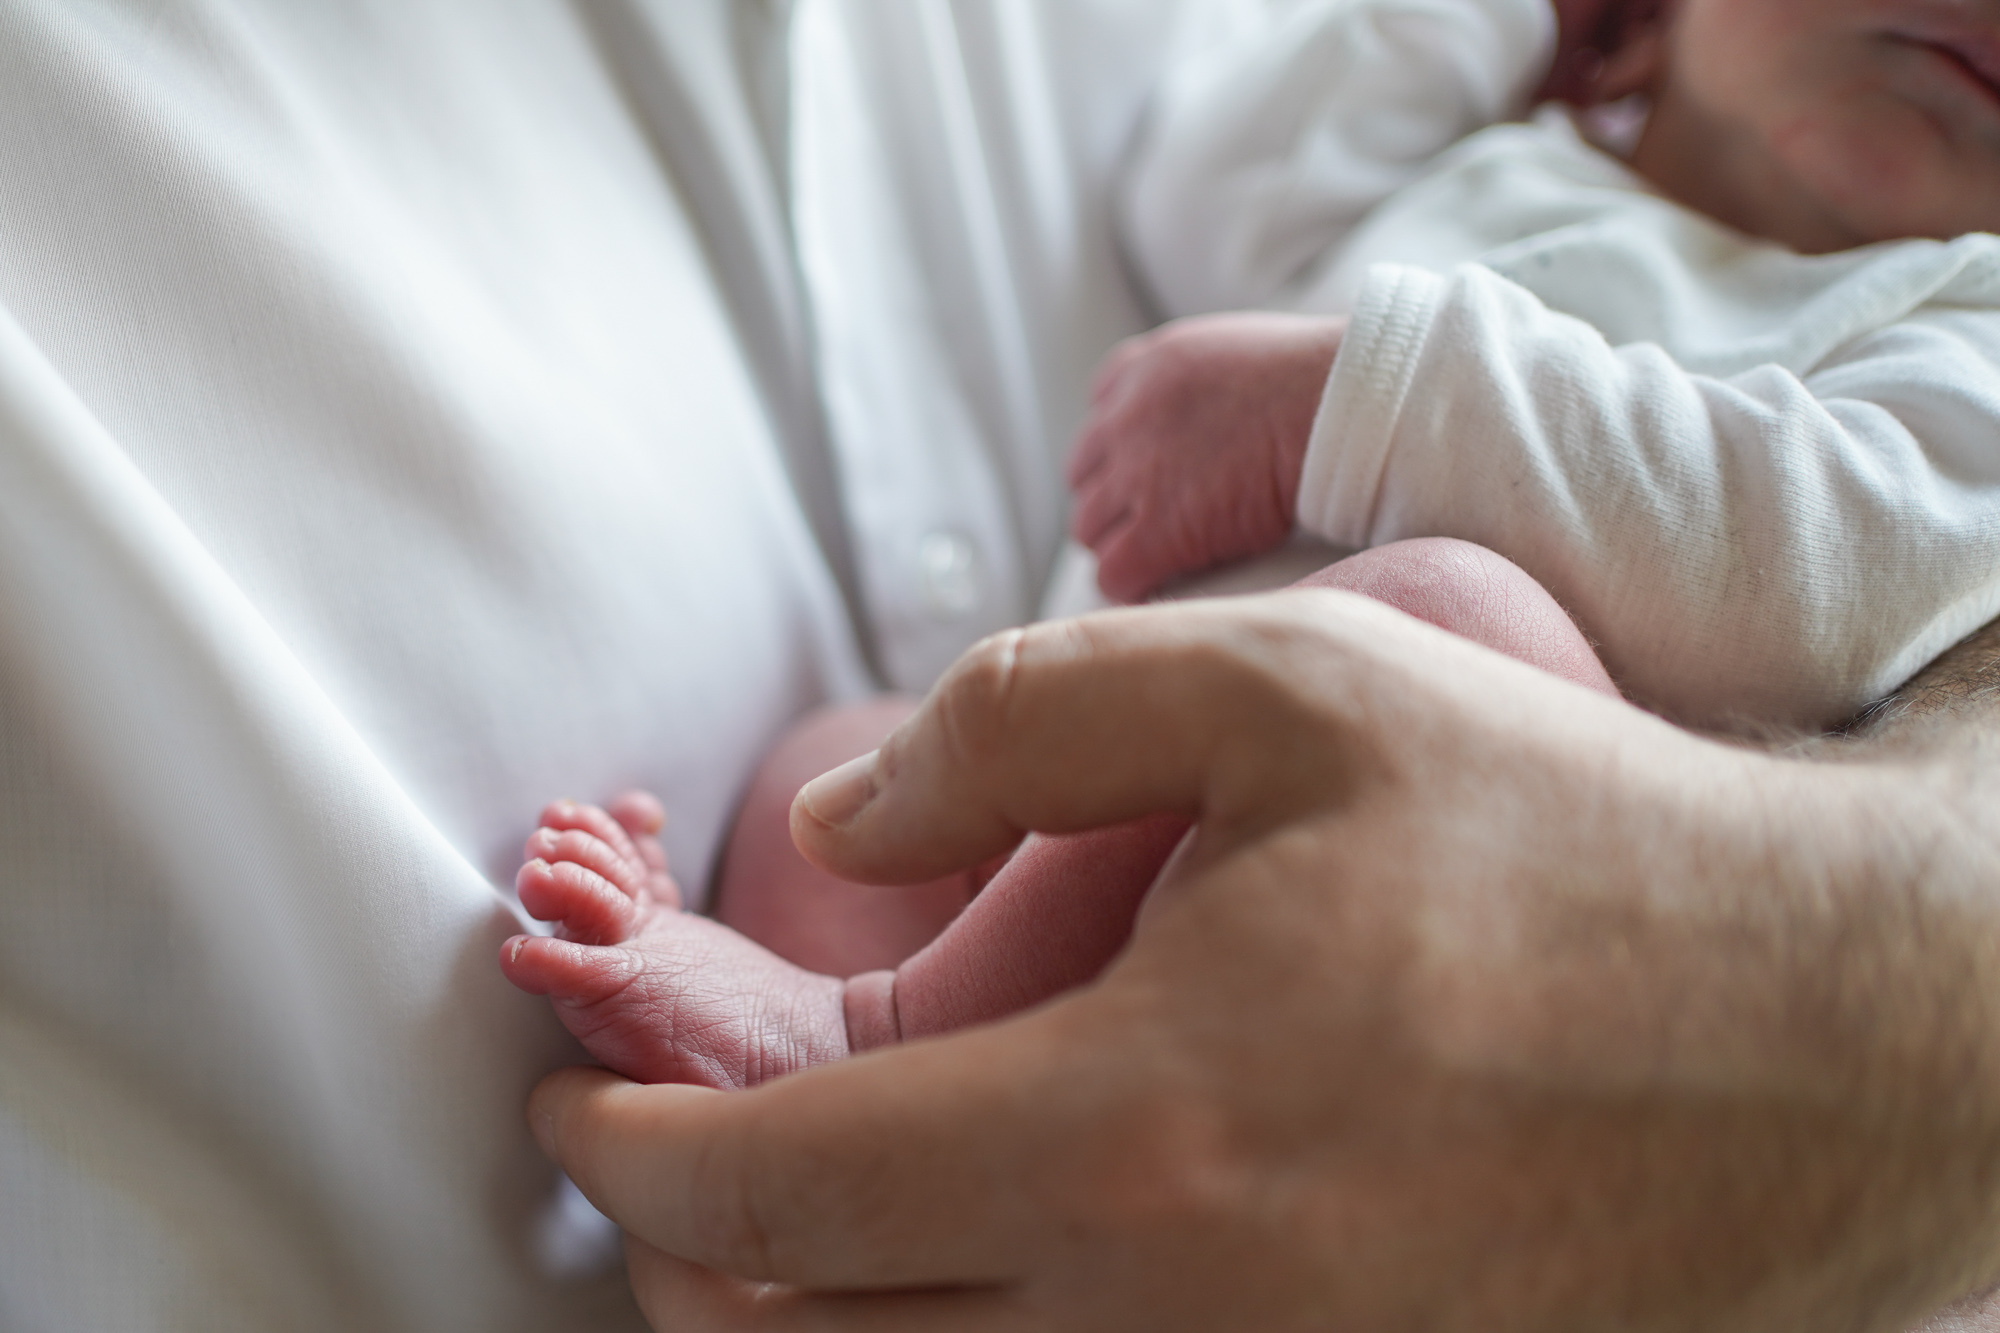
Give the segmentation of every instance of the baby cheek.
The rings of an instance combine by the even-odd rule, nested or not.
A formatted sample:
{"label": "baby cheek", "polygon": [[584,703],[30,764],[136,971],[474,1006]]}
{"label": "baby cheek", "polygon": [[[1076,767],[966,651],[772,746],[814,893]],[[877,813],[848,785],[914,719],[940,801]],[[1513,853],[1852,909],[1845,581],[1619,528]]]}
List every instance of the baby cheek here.
{"label": "baby cheek", "polygon": [[1888,99],[1868,99],[1857,105],[1823,113],[1807,113],[1779,126],[1771,135],[1773,155],[1790,169],[1801,188],[1852,232],[1854,244],[1914,237],[1947,237],[1978,228],[1961,222],[1982,183],[1919,110]]}

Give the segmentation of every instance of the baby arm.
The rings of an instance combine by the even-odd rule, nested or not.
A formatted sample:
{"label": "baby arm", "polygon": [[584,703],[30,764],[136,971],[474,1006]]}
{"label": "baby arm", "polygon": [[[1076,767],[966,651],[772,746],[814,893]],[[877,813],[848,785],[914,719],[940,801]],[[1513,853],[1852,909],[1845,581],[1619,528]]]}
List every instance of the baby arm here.
{"label": "baby arm", "polygon": [[[1745,723],[1816,730],[1841,724],[2000,610],[1992,553],[2000,535],[2000,318],[1989,312],[1940,310],[1851,334],[1835,317],[1863,303],[1838,292],[1816,299],[1821,318],[1796,323],[1831,349],[1792,352],[1796,370],[1758,356],[1773,340],[1751,342],[1747,368],[1713,376],[1690,371],[1652,342],[1615,346],[1588,323],[1551,310],[1524,288],[1479,265],[1441,276],[1386,265],[1370,278],[1328,387],[1303,476],[1299,513],[1308,528],[1339,545],[1368,546],[1436,532],[1480,543],[1517,562],[1573,611],[1628,694],[1688,724],[1728,729]],[[1854,269],[1855,287],[1872,298],[1882,283],[1868,267]],[[1903,258],[1941,266],[1953,252],[1911,250]]]}

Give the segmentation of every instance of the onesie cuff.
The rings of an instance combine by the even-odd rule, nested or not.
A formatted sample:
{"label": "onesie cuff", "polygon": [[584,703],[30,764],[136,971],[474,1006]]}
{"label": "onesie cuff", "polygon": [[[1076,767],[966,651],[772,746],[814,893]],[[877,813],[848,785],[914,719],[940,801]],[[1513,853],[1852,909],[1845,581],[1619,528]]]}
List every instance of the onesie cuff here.
{"label": "onesie cuff", "polygon": [[1448,288],[1448,280],[1421,268],[1384,264],[1369,268],[1312,427],[1298,494],[1297,517],[1301,527],[1339,547],[1358,549],[1373,545],[1374,514],[1396,426],[1425,345]]}

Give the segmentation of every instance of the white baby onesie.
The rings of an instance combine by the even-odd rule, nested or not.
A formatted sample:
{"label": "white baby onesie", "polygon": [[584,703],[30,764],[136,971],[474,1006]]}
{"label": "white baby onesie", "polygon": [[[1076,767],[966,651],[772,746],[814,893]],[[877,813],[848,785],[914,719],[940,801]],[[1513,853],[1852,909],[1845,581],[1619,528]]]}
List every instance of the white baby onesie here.
{"label": "white baby onesie", "polygon": [[[1878,698],[2000,608],[2000,238],[1906,241],[1814,258],[1747,237],[1659,197],[1618,161],[1585,143],[1562,112],[1481,130],[1410,170],[1400,157],[1370,209],[1345,171],[1371,115],[1340,88],[1287,65],[1260,120],[1255,83],[1271,69],[1273,34],[1183,75],[1133,173],[1127,203],[1155,220],[1129,233],[1141,270],[1174,314],[1233,303],[1354,315],[1315,426],[1298,503],[1301,524],[1340,546],[1368,546],[1428,534],[1477,540],[1521,564],[1571,609],[1632,697],[1692,724],[1831,726]],[[1282,27],[1310,22],[1320,55],[1368,48],[1406,12],[1423,16],[1433,39],[1489,27],[1528,34],[1512,3],[1338,1],[1294,8]],[[1500,107],[1490,90],[1531,86],[1549,56],[1542,44],[1461,41],[1431,67],[1477,71],[1461,89],[1429,88],[1438,107]],[[1156,266],[1204,250],[1213,257],[1197,283],[1175,289]]]}

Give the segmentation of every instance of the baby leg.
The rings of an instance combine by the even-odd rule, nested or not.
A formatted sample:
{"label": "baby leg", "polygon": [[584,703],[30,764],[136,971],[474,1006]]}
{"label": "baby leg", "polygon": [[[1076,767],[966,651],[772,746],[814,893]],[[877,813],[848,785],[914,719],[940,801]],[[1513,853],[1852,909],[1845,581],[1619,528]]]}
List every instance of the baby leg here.
{"label": "baby leg", "polygon": [[724,853],[713,910],[715,917],[785,959],[814,972],[839,977],[896,966],[932,940],[964,907],[975,891],[973,877],[961,874],[932,884],[892,888],[865,887],[838,880],[808,863],[791,843],[789,811],[797,790],[814,777],[875,748],[919,703],[914,697],[888,694],[862,703],[823,708],[795,725],[761,762],[739,809]]}
{"label": "baby leg", "polygon": [[[1090,980],[1123,948],[1139,904],[1187,826],[1178,818],[1158,817],[1108,829],[1061,837],[1031,838],[940,937],[896,970],[853,978],[846,995],[849,1037],[856,1050],[1002,1017]],[[1367,595],[1453,633],[1615,698],[1618,692],[1587,641],[1561,606],[1518,566],[1481,547],[1451,539],[1416,539],[1365,551],[1307,577],[1294,586],[1338,588]]]}
{"label": "baby leg", "polygon": [[1618,698],[1620,694],[1590,644],[1568,614],[1542,586],[1512,562],[1478,545],[1451,538],[1423,538],[1402,541],[1360,552],[1300,580],[1293,586],[1339,589],[1366,595],[1433,625],[1577,684]]}

